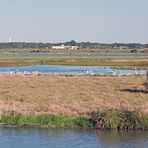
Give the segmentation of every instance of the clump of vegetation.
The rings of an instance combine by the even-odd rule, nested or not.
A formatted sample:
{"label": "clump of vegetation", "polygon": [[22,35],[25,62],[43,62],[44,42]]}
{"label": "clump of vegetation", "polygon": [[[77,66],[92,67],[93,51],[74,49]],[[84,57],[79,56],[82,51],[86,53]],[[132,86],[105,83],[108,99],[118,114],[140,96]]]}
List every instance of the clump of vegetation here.
{"label": "clump of vegetation", "polygon": [[144,85],[147,90],[148,90],[148,82],[145,82]]}
{"label": "clump of vegetation", "polygon": [[131,129],[135,130],[136,129],[140,129],[145,130],[143,129],[148,129],[148,115],[145,113],[140,112],[136,111],[114,110],[110,110],[100,113],[96,113],[93,115],[93,119],[95,128],[100,129],[122,129],[126,130]]}
{"label": "clump of vegetation", "polygon": [[148,90],[148,71],[146,72],[147,78],[147,82],[144,83],[145,88]]}
{"label": "clump of vegetation", "polygon": [[120,123],[120,116],[118,114],[120,113],[113,110],[110,110],[108,111],[95,113],[93,116],[93,119],[95,124],[95,128],[100,129],[107,129],[105,128],[112,129],[117,129],[117,128]]}

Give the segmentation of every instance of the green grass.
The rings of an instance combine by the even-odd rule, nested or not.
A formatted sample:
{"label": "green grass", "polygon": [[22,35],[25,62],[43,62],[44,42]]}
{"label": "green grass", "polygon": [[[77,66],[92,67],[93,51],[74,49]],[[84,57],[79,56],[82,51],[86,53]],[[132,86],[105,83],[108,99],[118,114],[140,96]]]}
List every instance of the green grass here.
{"label": "green grass", "polygon": [[[33,65],[61,65],[78,66],[109,66],[115,68],[123,68],[125,69],[138,67],[137,68],[147,69],[148,67],[148,62],[143,61],[139,62],[138,60],[141,60],[148,59],[147,57],[110,57],[1,57],[0,60],[0,66],[16,66]],[[118,61],[117,62],[113,60],[117,60],[117,59],[121,60],[120,62]],[[122,62],[122,60],[122,59],[127,60],[126,62]],[[137,60],[137,62],[133,62],[130,60]]]}
{"label": "green grass", "polygon": [[117,110],[108,110],[108,111],[101,113],[96,113],[93,117],[93,119],[95,123],[95,127],[101,129],[122,129],[126,130],[131,129],[142,129],[140,130],[148,129],[148,114],[137,111],[133,111]]}
{"label": "green grass", "polygon": [[82,117],[76,118],[69,118],[61,116],[46,115],[40,116],[29,116],[19,115],[15,115],[8,113],[4,115],[1,116],[0,120],[0,124],[3,125],[8,125],[25,126],[29,126],[33,127],[34,126],[43,127],[47,126],[48,127],[72,127],[70,128],[79,127],[85,128],[88,127],[93,127],[99,129],[105,129],[131,130],[135,130],[139,129],[143,130],[148,129],[148,114],[136,111],[113,110],[112,110],[107,110],[109,111],[101,112],[100,112],[93,114],[91,118]]}
{"label": "green grass", "polygon": [[89,119],[80,117],[81,118],[74,118],[76,119],[70,118],[68,118],[61,116],[46,115],[40,116],[30,116],[16,115],[6,114],[2,116],[1,115],[0,123],[3,125],[9,125],[26,126],[41,126],[58,127],[87,127],[91,124],[90,123]]}

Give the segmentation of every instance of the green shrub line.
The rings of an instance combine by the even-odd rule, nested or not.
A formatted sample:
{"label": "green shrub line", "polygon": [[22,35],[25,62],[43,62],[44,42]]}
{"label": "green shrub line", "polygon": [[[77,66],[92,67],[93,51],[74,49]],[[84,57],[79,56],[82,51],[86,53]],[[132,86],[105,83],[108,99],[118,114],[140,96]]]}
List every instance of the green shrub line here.
{"label": "green shrub line", "polygon": [[16,115],[9,113],[3,114],[0,118],[0,124],[4,126],[6,125],[22,127],[26,126],[33,127],[61,127],[65,128],[66,127],[73,128],[77,127],[84,128],[106,129],[123,130],[138,130],[136,129],[147,130],[148,128],[148,114],[137,111],[129,111],[121,110],[123,111],[117,110],[106,110],[108,111],[94,113],[93,112],[90,118],[82,117],[74,118],[70,118],[62,116],[46,115],[36,116],[32,116]]}
{"label": "green shrub line", "polygon": [[49,127],[87,127],[91,124],[90,123],[89,119],[83,117],[75,118],[69,118],[62,116],[47,115],[37,116],[29,116],[19,115],[15,115],[8,113],[3,115],[2,115],[0,119],[0,124],[3,125],[10,125],[23,126],[29,126],[34,127],[32,126],[44,127],[48,126]]}

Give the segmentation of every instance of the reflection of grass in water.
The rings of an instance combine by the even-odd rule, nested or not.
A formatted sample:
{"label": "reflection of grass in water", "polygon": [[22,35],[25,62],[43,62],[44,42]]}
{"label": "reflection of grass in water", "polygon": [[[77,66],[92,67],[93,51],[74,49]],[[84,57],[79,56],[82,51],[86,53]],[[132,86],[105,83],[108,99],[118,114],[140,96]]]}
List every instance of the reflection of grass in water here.
{"label": "reflection of grass in water", "polygon": [[[97,138],[101,143],[102,147],[111,147],[109,146],[115,147],[119,147],[121,146],[122,148],[123,143],[128,141],[130,143],[131,141],[135,141],[133,145],[131,146],[136,147],[140,147],[142,146],[143,148],[143,144],[144,140],[146,143],[145,139],[148,135],[148,132],[146,131],[137,130],[136,133],[134,130],[126,131],[128,132],[124,131],[120,131],[114,130],[115,131],[107,130],[99,130],[96,132]],[[136,142],[135,140],[136,138]]]}

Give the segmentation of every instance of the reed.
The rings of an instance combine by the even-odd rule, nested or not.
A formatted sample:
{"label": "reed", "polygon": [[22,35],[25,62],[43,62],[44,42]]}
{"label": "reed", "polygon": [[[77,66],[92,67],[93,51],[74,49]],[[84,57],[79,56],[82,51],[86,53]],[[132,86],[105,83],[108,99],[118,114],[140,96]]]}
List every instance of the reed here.
{"label": "reed", "polygon": [[117,110],[108,110],[106,111],[101,113],[99,112],[94,114],[92,118],[93,118],[95,128],[102,129],[111,129],[128,130],[135,130],[139,129],[143,130],[148,129],[148,114],[139,111],[135,111]]}
{"label": "reed", "polygon": [[21,126],[42,127],[68,127],[72,128],[76,127],[87,128],[106,129],[117,130],[139,130],[137,129],[143,130],[147,130],[148,128],[148,114],[142,112],[136,111],[116,110],[106,110],[108,111],[94,113],[90,118],[82,117],[74,118],[70,118],[62,116],[47,115],[37,116],[32,116],[16,115],[9,113],[2,115],[0,121],[1,125],[13,125],[23,127]]}
{"label": "reed", "polygon": [[148,69],[148,58],[146,57],[43,57],[39,56],[35,57],[12,57],[4,56],[0,58],[0,65],[1,67],[8,66],[19,66],[38,65],[60,65],[79,66],[107,66],[116,68],[133,69],[136,67],[139,69]]}
{"label": "reed", "polygon": [[19,115],[15,115],[8,113],[6,114],[1,116],[0,123],[3,125],[8,125],[25,126],[37,126],[42,127],[46,126],[51,127],[87,127],[91,124],[90,123],[89,119],[83,117],[77,118],[69,118],[61,116],[48,115],[38,116],[29,116]]}

